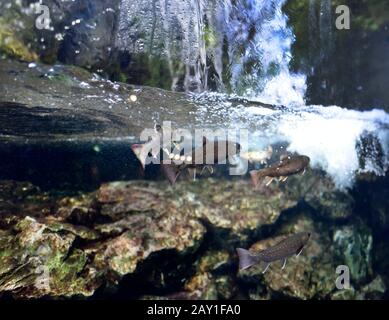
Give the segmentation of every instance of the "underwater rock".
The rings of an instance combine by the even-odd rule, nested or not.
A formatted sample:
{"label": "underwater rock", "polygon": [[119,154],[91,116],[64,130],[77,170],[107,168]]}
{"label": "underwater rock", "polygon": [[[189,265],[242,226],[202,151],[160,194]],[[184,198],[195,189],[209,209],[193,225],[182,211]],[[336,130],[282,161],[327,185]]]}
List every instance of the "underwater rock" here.
{"label": "underwater rock", "polygon": [[56,210],[55,214],[62,220],[72,224],[88,226],[93,225],[98,217],[95,199],[95,195],[92,193],[87,194],[83,194],[79,196],[67,197],[62,198],[57,201]]}
{"label": "underwater rock", "polygon": [[[23,297],[60,296],[69,297],[77,295],[82,296],[91,296],[104,282],[108,286],[117,285],[123,275],[133,273],[140,262],[146,260],[151,254],[155,258],[157,253],[172,250],[182,255],[195,251],[200,244],[206,229],[194,218],[183,219],[175,210],[173,206],[168,207],[166,202],[159,207],[153,207],[154,213],[143,210],[143,206],[148,204],[135,196],[132,200],[135,205],[138,200],[138,205],[132,207],[133,212],[121,220],[122,228],[117,233],[105,231],[109,228],[109,223],[101,224],[96,220],[92,229],[66,222],[70,215],[53,215],[37,220],[31,217],[15,216],[15,223],[9,230],[1,230],[1,241],[4,252],[2,256],[2,266],[0,291],[10,291],[14,297]],[[46,287],[45,291],[40,291],[34,287],[34,282],[38,277],[35,273],[36,268],[44,269],[49,275],[49,280],[45,280]],[[73,212],[75,202],[65,198],[58,201],[62,212]],[[101,200],[106,198],[100,196],[107,187],[103,186],[101,192],[95,196]],[[87,203],[94,204],[89,197],[85,197],[83,205]],[[131,191],[127,187],[128,197],[131,198]],[[39,246],[45,246],[43,255]],[[68,282],[65,289],[65,277]],[[66,204],[70,207],[67,211]],[[16,237],[11,235],[16,232]]]}
{"label": "underwater rock", "polygon": [[97,195],[97,200],[101,208],[101,214],[111,219],[112,223],[101,225],[97,227],[102,233],[122,232],[129,220],[137,221],[137,214],[142,213],[151,220],[157,219],[170,211],[170,215],[180,216],[184,219],[195,219],[205,222],[207,227],[220,235],[224,234],[223,241],[245,241],[250,233],[255,233],[262,227],[275,223],[282,211],[295,207],[302,195],[298,196],[291,193],[285,192],[275,185],[267,189],[264,194],[254,189],[248,180],[233,180],[208,178],[198,180],[194,182],[182,180],[174,187],[168,186],[165,181],[158,182],[144,181],[116,182],[103,185]]}
{"label": "underwater rock", "polygon": [[304,182],[300,183],[297,177],[290,177],[288,185],[285,186],[285,191],[293,194],[296,198],[300,197],[303,201],[313,209],[317,215],[325,219],[341,220],[349,218],[352,214],[355,205],[354,200],[349,191],[345,190],[338,190],[335,186],[331,179],[322,172],[318,170],[308,170],[304,176]]}
{"label": "underwater rock", "polygon": [[[110,183],[102,186],[97,194],[98,202],[101,208],[101,214],[107,216],[112,222],[95,226],[101,233],[107,236],[120,236],[108,244],[114,253],[109,253],[113,257],[107,260],[117,261],[116,265],[110,265],[109,270],[115,270],[120,274],[126,274],[134,271],[138,262],[136,258],[130,258],[138,255],[134,252],[130,254],[130,248],[139,248],[139,244],[133,242],[135,238],[129,239],[129,234],[135,235],[137,230],[149,228],[148,233],[152,248],[159,245],[153,242],[152,234],[158,234],[162,232],[151,231],[168,217],[175,222],[177,230],[185,229],[184,221],[205,221],[207,229],[211,230],[216,242],[223,241],[226,250],[232,250],[234,243],[247,240],[248,234],[255,232],[265,225],[270,225],[276,221],[282,211],[297,204],[296,199],[290,199],[277,188],[270,189],[265,196],[254,190],[249,181],[236,180],[238,181],[218,180],[210,178],[191,182],[182,181],[173,188],[169,186],[166,189],[166,182],[151,182],[139,181]],[[218,297],[231,298],[234,293],[232,280],[228,274],[223,273],[214,275],[214,270],[231,263],[228,252],[213,251],[206,254],[196,263],[197,273],[186,282],[184,292],[192,297],[203,298],[213,298]],[[162,233],[158,244],[165,238]],[[107,251],[102,255],[106,258]],[[98,260],[103,259],[97,254]],[[140,258],[145,254],[139,253]],[[126,248],[122,252],[121,247]],[[217,238],[221,236],[223,240]]]}
{"label": "underwater rock", "polygon": [[53,232],[61,233],[62,232],[69,232],[73,234],[83,240],[89,240],[91,241],[96,240],[100,238],[100,234],[96,231],[83,226],[66,223],[59,221],[55,218],[54,217],[50,217],[44,220],[44,222],[48,224],[47,229]]}
{"label": "underwater rock", "polygon": [[227,251],[210,250],[205,253],[197,263],[197,267],[200,272],[212,272],[216,271],[220,268],[229,264],[230,262],[230,255],[228,251]]}
{"label": "underwater rock", "polygon": [[133,212],[156,212],[161,213],[167,210],[171,210],[174,203],[169,203],[169,200],[161,189],[157,189],[150,184],[143,186],[138,182],[117,182],[115,183],[105,184],[100,187],[97,197],[97,200],[101,207],[101,215],[110,217],[110,218],[115,221]]}
{"label": "underwater rock", "polygon": [[371,231],[366,225],[357,222],[350,226],[345,226],[341,228],[335,228],[333,236],[333,242],[336,249],[336,255],[349,267],[351,276],[351,281],[358,284],[369,278],[372,272],[372,253],[373,239]]}
{"label": "underwater rock", "polygon": [[195,263],[196,271],[195,275],[186,281],[184,287],[183,291],[162,296],[145,296],[141,299],[164,299],[162,300],[189,299],[194,300],[201,299],[203,300],[230,299],[234,297],[236,293],[236,287],[234,281],[230,275],[218,272],[217,269],[224,265],[225,266],[229,264],[229,254],[225,251],[208,251]]}
{"label": "underwater rock", "polygon": [[8,229],[17,223],[22,218],[28,216],[36,218],[43,218],[53,213],[52,210],[55,204],[55,200],[51,199],[47,193],[41,192],[39,188],[27,182],[19,182],[8,180],[0,182],[0,228]]}
{"label": "underwater rock", "polygon": [[[201,256],[200,260],[196,264],[196,274],[186,281],[184,295],[199,298],[230,298],[236,294],[233,280],[228,273],[214,272],[224,266],[230,271],[231,258],[228,252],[233,248],[236,243],[244,243],[264,226],[269,226],[278,221],[281,213],[296,206],[299,200],[305,196],[318,197],[324,192],[330,192],[331,184],[322,184],[305,191],[301,191],[301,185],[292,179],[289,186],[290,192],[275,185],[271,187],[263,194],[253,189],[249,181],[236,180],[236,181],[209,178],[191,182],[181,181],[174,187],[163,188],[164,182],[119,182],[107,184],[101,187],[97,196],[103,214],[109,217],[113,222],[100,225],[96,227],[102,233],[108,235],[117,235],[130,229],[133,223],[135,229],[144,222],[138,212],[142,212],[152,221],[159,220],[159,214],[169,207],[169,214],[178,219],[199,219],[206,222],[207,229],[211,231],[213,241],[210,245],[221,246],[229,251],[211,251]],[[325,250],[326,246],[330,245],[331,241],[326,232],[320,239],[315,241],[310,250],[313,256],[306,257],[304,263],[296,267],[295,286],[290,287],[289,283],[293,270],[265,284],[273,291],[286,296],[309,298],[321,292],[322,296],[327,296],[333,289],[336,276],[331,254]],[[299,220],[284,228],[284,232],[296,232],[314,229],[313,220],[305,218]],[[305,269],[312,273],[312,277],[316,282],[315,287],[306,290],[306,274]],[[314,258],[323,263],[319,272],[312,265]],[[330,273],[333,281],[327,282],[327,287],[321,284]],[[341,197],[340,205],[344,200],[348,206],[349,197]],[[323,226],[316,226],[320,231]],[[290,289],[285,291],[284,286]]]}
{"label": "underwater rock", "polygon": [[246,180],[237,180],[233,181],[210,179],[200,180],[194,183],[189,182],[186,187],[184,184],[179,185],[176,192],[179,196],[182,207],[188,209],[193,208],[191,214],[198,218],[206,220],[214,228],[218,228],[231,230],[231,233],[243,239],[247,236],[247,232],[256,230],[262,226],[271,224],[275,222],[282,211],[296,205],[297,201],[286,196],[277,188],[269,188],[266,195],[262,195],[251,186],[250,181]]}
{"label": "underwater rock", "polygon": [[[25,63],[8,59],[0,59],[0,122],[1,126],[0,142],[25,144],[27,138],[29,147],[40,142],[45,147],[61,144],[75,145],[88,142],[92,145],[88,147],[98,153],[100,144],[100,152],[104,151],[104,142],[124,144],[130,149],[130,143],[140,143],[140,134],[145,129],[153,129],[156,122],[170,121],[173,128],[183,128],[190,129],[204,127],[203,119],[199,119],[197,113],[202,111],[204,106],[219,105],[226,102],[231,108],[240,105],[273,107],[256,101],[250,102],[243,99],[223,97],[218,100],[204,97],[196,100],[189,94],[172,92],[150,87],[136,86],[118,82],[112,82],[78,67],[66,65],[49,65],[37,63],[32,68]],[[223,124],[229,115],[209,114],[208,124]],[[131,100],[130,96],[136,96],[136,101]]]}
{"label": "underwater rock", "polygon": [[357,299],[363,300],[366,299],[371,299],[373,300],[382,299],[382,298],[386,291],[386,286],[384,281],[382,277],[380,275],[373,279],[370,283],[361,288],[361,293],[357,294]]}
{"label": "underwater rock", "polygon": [[[301,206],[301,200],[308,196],[312,199],[330,190],[326,183],[306,191],[297,180],[291,179],[287,184],[274,184],[264,191],[254,190],[248,180],[232,180],[208,178],[195,181],[181,181],[171,188],[165,181],[152,182],[148,181],[114,182],[102,185],[97,191],[73,196],[50,195],[27,183],[8,181],[0,182],[2,205],[2,222],[0,226],[0,246],[4,249],[1,257],[0,292],[10,292],[13,297],[91,297],[98,291],[104,295],[116,294],[117,290],[134,298],[187,299],[230,299],[238,297],[261,299],[284,297],[305,299],[316,298],[345,298],[344,294],[354,298],[366,291],[366,297],[382,294],[384,284],[369,283],[377,276],[372,270],[372,245],[371,230],[362,222],[351,221],[339,226],[331,219],[326,219],[309,207]],[[237,271],[235,248],[256,242],[251,249],[262,249],[277,242],[277,236],[310,230],[314,235],[300,256],[288,260],[285,270],[281,270],[281,263],[274,263],[264,276],[261,267],[253,268],[235,275]],[[353,293],[338,293],[335,287],[336,267],[342,263],[350,266]],[[144,288],[133,289],[134,283],[145,283]],[[348,202],[347,197],[340,197],[337,203]]]}
{"label": "underwater rock", "polygon": [[186,283],[185,289],[193,294],[191,295],[196,297],[196,299],[209,300],[215,300],[218,298],[218,294],[216,286],[215,281],[210,273],[201,273],[197,274]]}
{"label": "underwater rock", "polygon": [[331,295],[331,300],[375,300],[382,299],[386,291],[386,286],[382,277],[379,274],[376,278],[366,285],[362,287],[359,291],[356,290],[352,287],[348,289],[338,290]]}
{"label": "underwater rock", "polygon": [[187,294],[196,297],[196,299],[224,299],[222,300],[231,299],[236,293],[236,287],[234,281],[229,273],[230,269],[231,259],[230,254],[226,251],[209,250],[196,262],[196,274],[186,282],[185,287]]}
{"label": "underwater rock", "polygon": [[94,275],[92,269],[86,268],[87,258],[84,252],[78,249],[71,249],[76,237],[72,232],[57,232],[50,229],[50,223],[41,223],[30,217],[26,217],[18,222],[11,231],[1,231],[0,238],[2,252],[1,256],[0,285],[0,291],[7,291],[12,292],[13,296],[19,298],[37,298],[47,296],[54,297],[91,296],[100,285],[100,281]]}
{"label": "underwater rock", "polygon": [[193,219],[183,220],[174,215],[168,215],[160,216],[157,220],[153,220],[148,217],[138,218],[142,222],[137,224],[129,221],[126,226],[129,230],[119,236],[105,242],[96,248],[94,260],[94,265],[98,268],[108,269],[113,272],[121,276],[134,272],[139,262],[148,258],[152,254],[164,250],[173,249],[184,255],[189,250],[194,251],[198,246],[205,232],[204,227],[197,221]]}
{"label": "underwater rock", "polygon": [[365,219],[373,232],[373,239],[372,258],[374,262],[374,271],[379,273],[382,277],[387,287],[389,286],[389,265],[387,257],[387,253],[389,249],[388,233],[389,231],[389,208],[388,204],[389,190],[389,176],[381,177],[375,177],[370,175],[366,175],[362,177],[359,177],[357,185],[353,193],[359,208],[361,218]]}
{"label": "underwater rock", "polygon": [[354,201],[350,194],[346,192],[342,192],[338,190],[323,190],[323,192],[315,195],[308,195],[305,199],[308,204],[314,208],[317,213],[325,218],[334,219],[345,219],[349,218],[352,214]]}
{"label": "underwater rock", "polygon": [[[367,215],[367,217],[374,228],[378,236],[384,240],[389,228],[389,209],[388,205],[389,191],[389,174],[382,177],[377,177],[372,175],[359,176],[357,185],[354,191],[358,204]],[[360,197],[357,197],[358,194],[364,195]]]}

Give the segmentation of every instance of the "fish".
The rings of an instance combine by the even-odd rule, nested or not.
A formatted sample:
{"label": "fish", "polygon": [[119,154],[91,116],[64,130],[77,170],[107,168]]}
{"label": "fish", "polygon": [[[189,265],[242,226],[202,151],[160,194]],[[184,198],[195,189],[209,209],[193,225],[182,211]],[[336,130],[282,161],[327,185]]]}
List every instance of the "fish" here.
{"label": "fish", "polygon": [[271,158],[273,154],[273,150],[272,146],[269,146],[267,149],[259,151],[252,151],[244,153],[241,154],[240,157],[241,158],[246,160],[252,163],[259,163],[264,164]]}
{"label": "fish", "polygon": [[270,266],[272,262],[279,261],[283,261],[282,271],[285,267],[288,258],[294,255],[299,256],[311,237],[311,232],[300,232],[287,237],[275,245],[271,247],[261,251],[257,252],[251,252],[248,250],[240,248],[237,249],[237,253],[239,258],[239,268],[241,271],[249,268],[261,262],[265,262],[266,266],[262,273],[266,272]]}
{"label": "fish", "polygon": [[270,179],[267,183],[266,186],[270,185],[275,178],[279,178],[282,183],[286,181],[288,177],[297,174],[304,174],[310,162],[310,158],[306,156],[291,156],[283,155],[278,162],[273,164],[267,168],[260,170],[254,170],[250,171],[250,175],[254,186],[257,187],[262,179],[266,177],[270,177]]}
{"label": "fish", "polygon": [[[195,181],[198,170],[201,174],[207,169],[212,175],[213,171],[213,165],[227,162],[232,157],[239,153],[241,148],[239,143],[228,141],[217,141],[211,142],[204,137],[202,146],[194,149],[189,153],[182,155],[169,155],[169,158],[177,159],[182,161],[182,164],[177,164],[173,161],[163,161],[161,165],[162,171],[171,184],[174,185],[181,173],[187,170]],[[206,154],[209,148],[209,144],[213,144],[213,151],[211,145],[212,154]]]}
{"label": "fish", "polygon": [[[161,160],[161,170],[172,186],[174,185],[182,172],[187,171],[195,178],[198,170],[202,173],[207,169],[212,175],[213,171],[213,164],[218,164],[228,160],[240,152],[240,144],[229,141],[218,141],[211,142],[205,137],[203,137],[203,143],[201,147],[195,148],[185,154],[175,154],[170,152],[172,145],[163,144],[163,134],[161,125],[155,125],[155,132],[151,137],[150,141],[143,144],[133,144],[131,148],[140,162],[143,170],[145,170],[147,157],[151,156],[157,160],[158,156]],[[208,155],[208,148],[214,153]],[[176,142],[171,143],[177,147]]]}
{"label": "fish", "polygon": [[[171,153],[167,150],[163,150],[164,154],[168,156],[169,160],[167,161],[162,161],[161,165],[161,169],[163,173],[170,183],[171,185],[175,184],[178,178],[185,169],[195,168],[194,161],[195,157],[206,145],[207,140],[203,137],[203,146],[193,150],[184,155]],[[180,164],[175,163],[174,160],[183,162]],[[200,165],[197,166],[200,167]]]}

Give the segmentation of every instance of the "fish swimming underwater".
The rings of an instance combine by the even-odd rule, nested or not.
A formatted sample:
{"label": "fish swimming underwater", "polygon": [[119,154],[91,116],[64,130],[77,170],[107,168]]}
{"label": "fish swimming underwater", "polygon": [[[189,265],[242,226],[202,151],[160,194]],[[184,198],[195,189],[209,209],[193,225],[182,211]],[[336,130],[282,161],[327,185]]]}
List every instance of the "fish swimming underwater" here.
{"label": "fish swimming underwater", "polygon": [[300,232],[286,238],[281,241],[275,245],[267,249],[254,253],[244,249],[238,248],[237,251],[239,259],[239,269],[244,270],[249,268],[261,262],[265,262],[266,266],[262,273],[265,273],[269,267],[271,263],[279,260],[283,261],[282,269],[285,268],[287,259],[295,254],[299,256],[310,238],[311,233],[307,232]]}
{"label": "fish swimming underwater", "polygon": [[133,144],[131,147],[136,156],[140,162],[144,171],[147,158],[151,156],[156,159],[161,157],[161,168],[163,173],[172,185],[174,185],[177,179],[184,170],[193,173],[191,174],[195,179],[197,170],[201,170],[201,174],[206,168],[213,174],[213,165],[216,164],[226,163],[230,158],[238,154],[241,148],[239,143],[228,141],[222,141],[216,140],[212,142],[203,137],[203,146],[194,149],[185,154],[174,154],[170,152],[171,146],[164,145],[162,139],[162,126],[158,125],[155,128],[155,132],[149,141],[143,144]]}
{"label": "fish swimming underwater", "polygon": [[[183,171],[188,170],[195,180],[197,171],[201,171],[201,174],[206,168],[213,174],[213,165],[227,162],[232,157],[240,152],[240,145],[241,144],[229,141],[218,141],[218,140],[211,142],[204,137],[202,146],[197,148],[186,154],[182,155],[177,155],[178,160],[182,160],[182,164],[175,164],[174,161],[169,161],[168,163],[162,162],[161,167],[163,172],[171,184],[174,185],[177,179]],[[210,149],[210,153],[206,153],[209,151]]]}
{"label": "fish swimming underwater", "polygon": [[250,175],[253,183],[256,188],[261,180],[266,177],[270,177],[270,179],[267,183],[266,186],[270,185],[272,181],[276,178],[280,178],[281,181],[286,181],[289,176],[305,172],[310,162],[310,158],[306,156],[282,156],[280,161],[272,165],[267,168],[257,171],[257,170],[250,171]]}

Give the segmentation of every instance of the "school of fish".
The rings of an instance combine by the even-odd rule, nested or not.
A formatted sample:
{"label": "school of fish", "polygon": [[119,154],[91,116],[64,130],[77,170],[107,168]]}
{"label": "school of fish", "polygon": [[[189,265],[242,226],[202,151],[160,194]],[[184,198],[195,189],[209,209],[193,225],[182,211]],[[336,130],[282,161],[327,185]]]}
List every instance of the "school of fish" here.
{"label": "school of fish", "polygon": [[[272,157],[273,149],[270,145],[266,150],[248,152],[240,154],[241,146],[237,143],[229,141],[210,141],[204,137],[202,147],[194,148],[188,153],[171,153],[171,146],[162,145],[162,126],[156,125],[154,134],[149,141],[143,144],[136,144],[132,145],[132,150],[140,162],[142,170],[145,170],[148,158],[159,160],[161,170],[171,185],[175,185],[180,175],[186,171],[195,181],[198,171],[201,175],[206,170],[212,174],[214,165],[229,163],[230,159],[237,156],[252,163],[256,163],[265,164]],[[286,265],[287,259],[294,255],[299,256],[311,237],[311,232],[302,232],[283,237],[285,238],[275,245],[258,252],[254,252],[240,248],[236,249],[239,260],[239,270],[242,271],[264,262],[265,266],[263,273],[267,271],[272,263],[278,261],[282,261],[282,270]],[[291,155],[285,154],[280,157],[280,160],[260,170],[253,170],[249,172],[254,189],[257,188],[262,184],[268,186],[276,179],[284,183],[290,176],[297,175],[303,175],[309,167],[310,161],[309,157],[302,155]],[[211,149],[210,155],[206,152]]]}

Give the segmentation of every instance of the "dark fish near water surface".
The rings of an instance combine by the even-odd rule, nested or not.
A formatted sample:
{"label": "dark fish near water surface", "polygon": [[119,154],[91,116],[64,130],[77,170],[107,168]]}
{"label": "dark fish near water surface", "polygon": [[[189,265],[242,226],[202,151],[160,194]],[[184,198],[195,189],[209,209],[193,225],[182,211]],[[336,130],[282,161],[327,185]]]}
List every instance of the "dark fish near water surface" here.
{"label": "dark fish near water surface", "polygon": [[156,159],[162,154],[161,168],[163,173],[172,185],[175,185],[177,179],[183,171],[188,170],[195,179],[197,171],[201,171],[201,174],[206,168],[213,174],[213,164],[219,164],[227,162],[232,156],[239,154],[241,148],[239,143],[228,141],[221,141],[217,140],[212,142],[203,137],[203,146],[194,149],[185,154],[176,154],[170,153],[171,146],[164,146],[162,142],[162,128],[160,125],[156,125],[154,134],[149,142],[142,144],[133,144],[131,147],[136,156],[140,161],[143,170],[145,169],[147,157],[151,156]]}
{"label": "dark fish near water surface", "polygon": [[263,272],[264,274],[266,272],[272,262],[279,261],[283,261],[283,265],[282,269],[284,269],[288,258],[296,254],[298,257],[310,238],[311,233],[307,232],[301,232],[288,237],[281,241],[275,245],[267,249],[257,252],[253,253],[249,251],[244,249],[238,248],[237,251],[239,258],[239,269],[244,270],[249,268],[261,262],[265,262],[266,266]]}
{"label": "dark fish near water surface", "polygon": [[280,161],[264,169],[258,171],[254,170],[250,172],[251,179],[255,187],[257,187],[262,178],[270,177],[270,179],[266,185],[268,185],[276,178],[280,178],[281,181],[286,181],[289,176],[305,172],[310,162],[310,158],[306,156],[283,156]]}

